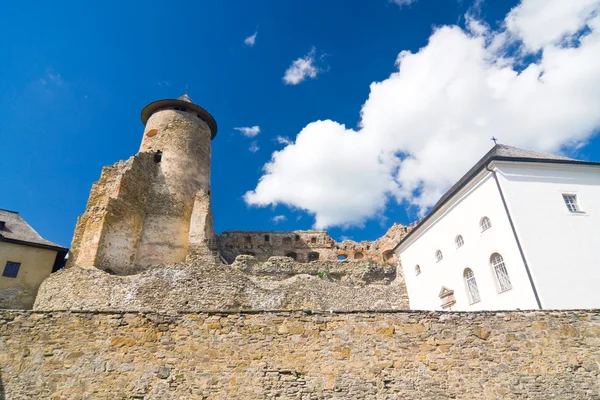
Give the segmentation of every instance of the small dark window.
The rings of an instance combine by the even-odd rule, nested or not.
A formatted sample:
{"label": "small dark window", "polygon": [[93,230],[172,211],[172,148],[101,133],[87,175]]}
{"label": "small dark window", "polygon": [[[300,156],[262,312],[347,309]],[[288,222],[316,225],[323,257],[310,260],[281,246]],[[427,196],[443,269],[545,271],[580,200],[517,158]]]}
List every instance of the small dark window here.
{"label": "small dark window", "polygon": [[162,151],[158,150],[154,155],[154,159],[155,163],[160,163],[162,159]]}
{"label": "small dark window", "polygon": [[265,242],[269,242],[269,235],[264,235],[264,238]]}
{"label": "small dark window", "polygon": [[319,259],[319,253],[317,252],[311,252],[309,253],[308,254],[308,261],[314,261]]}
{"label": "small dark window", "polygon": [[362,252],[356,252],[354,255],[354,259],[363,259],[364,256]]}
{"label": "small dark window", "polygon": [[295,236],[295,241],[299,241],[300,240],[300,236],[298,235]]}
{"label": "small dark window", "polygon": [[316,237],[312,237],[311,239],[311,243],[313,244],[317,243],[317,241]]}
{"label": "small dark window", "polygon": [[19,270],[20,268],[21,263],[13,262],[8,261],[4,269],[2,276],[13,278],[16,278]]}
{"label": "small dark window", "polygon": [[298,259],[297,258],[297,254],[294,252],[288,252],[287,254],[286,252],[286,257],[289,257],[293,259],[294,260]]}
{"label": "small dark window", "polygon": [[0,221],[0,230],[3,230],[5,226],[5,221]]}

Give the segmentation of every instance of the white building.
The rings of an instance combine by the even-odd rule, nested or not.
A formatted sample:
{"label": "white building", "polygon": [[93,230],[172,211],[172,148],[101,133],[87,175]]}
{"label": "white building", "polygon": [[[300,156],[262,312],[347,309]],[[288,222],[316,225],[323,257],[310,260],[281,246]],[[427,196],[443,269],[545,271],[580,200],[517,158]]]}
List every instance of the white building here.
{"label": "white building", "polygon": [[487,310],[600,308],[600,163],[581,161],[497,144],[442,197],[420,224],[397,245],[395,250],[404,271],[411,309],[426,310]]}

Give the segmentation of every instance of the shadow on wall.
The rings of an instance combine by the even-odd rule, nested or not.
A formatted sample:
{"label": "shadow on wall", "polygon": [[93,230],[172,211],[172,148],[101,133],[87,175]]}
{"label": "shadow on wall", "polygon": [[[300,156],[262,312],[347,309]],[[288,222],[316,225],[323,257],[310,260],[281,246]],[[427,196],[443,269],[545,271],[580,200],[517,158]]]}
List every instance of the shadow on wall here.
{"label": "shadow on wall", "polygon": [[2,370],[0,367],[0,400],[5,400],[5,396],[4,387],[2,381]]}

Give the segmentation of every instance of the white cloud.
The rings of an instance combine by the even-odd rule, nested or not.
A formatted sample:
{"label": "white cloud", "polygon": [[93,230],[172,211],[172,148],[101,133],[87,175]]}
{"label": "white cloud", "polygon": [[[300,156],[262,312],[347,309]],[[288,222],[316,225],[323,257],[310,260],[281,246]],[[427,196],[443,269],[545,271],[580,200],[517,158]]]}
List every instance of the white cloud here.
{"label": "white cloud", "polygon": [[389,0],[389,1],[394,3],[400,6],[400,7],[405,6],[407,6],[413,3],[417,2],[417,0]]}
{"label": "white cloud", "polygon": [[260,127],[258,126],[254,126],[250,127],[235,127],[234,130],[240,131],[244,136],[249,137],[254,137],[260,133]]}
{"label": "white cloud", "polygon": [[314,79],[322,70],[317,67],[315,58],[316,50],[313,46],[310,52],[294,61],[288,69],[287,69],[283,78],[284,83],[290,85],[296,85],[308,78]]}
{"label": "white cloud", "polygon": [[560,43],[565,38],[578,32],[589,22],[589,18],[595,17],[600,10],[600,3],[596,0],[526,0],[516,7],[507,15],[505,22],[509,32],[521,38],[528,49],[535,52],[547,45]]}
{"label": "white cloud", "polygon": [[277,223],[283,222],[287,220],[287,217],[284,215],[277,215],[272,218],[272,222],[275,224],[279,224]]}
{"label": "white cloud", "polygon": [[[245,201],[251,205],[262,206],[280,204],[305,210],[315,215],[315,227],[360,225],[370,218],[380,216],[388,201],[406,202],[417,207],[422,214],[494,144],[488,139],[494,135],[502,143],[534,150],[554,152],[576,148],[587,141],[600,127],[600,17],[590,5],[573,12],[572,1],[554,0],[525,0],[507,16],[507,30],[493,32],[483,23],[469,22],[469,32],[455,26],[444,26],[434,31],[427,45],[415,53],[402,51],[397,60],[398,70],[382,81],[371,84],[369,97],[362,107],[359,129],[351,129],[331,120],[310,122],[297,136],[293,143],[274,153],[255,189],[245,194]],[[510,27],[545,26],[536,17],[546,21],[544,7],[550,7],[557,15],[562,11],[570,21],[574,14],[579,19],[548,30],[516,29]],[[559,38],[574,34],[576,27],[585,28],[581,37],[570,47],[561,46]],[[523,63],[530,50],[542,45],[542,51],[529,66]],[[498,49],[513,48],[509,55]]]}
{"label": "white cloud", "polygon": [[260,148],[258,145],[257,141],[253,141],[250,146],[249,148],[249,152],[250,151],[253,153],[257,152]]}
{"label": "white cloud", "polygon": [[246,38],[245,37],[244,43],[246,46],[253,47],[256,41],[256,39],[258,32],[256,31],[255,30],[254,34]]}
{"label": "white cloud", "polygon": [[293,143],[288,137],[278,136],[276,136],[275,139],[276,142],[277,140],[277,143],[282,144],[288,145]]}

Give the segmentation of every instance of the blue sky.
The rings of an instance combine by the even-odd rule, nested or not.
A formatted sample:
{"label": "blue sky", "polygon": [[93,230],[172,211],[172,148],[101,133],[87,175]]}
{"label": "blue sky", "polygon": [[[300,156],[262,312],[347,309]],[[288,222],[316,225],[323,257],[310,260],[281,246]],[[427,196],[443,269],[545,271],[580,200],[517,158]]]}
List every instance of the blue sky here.
{"label": "blue sky", "polygon": [[[490,31],[501,30],[505,16],[519,1],[479,2],[444,0],[421,0],[404,7],[384,0],[333,1],[266,1],[188,2],[184,7],[162,2],[145,2],[143,6],[129,2],[62,2],[58,4],[11,2],[0,15],[0,50],[3,61],[0,65],[0,166],[1,208],[18,211],[43,237],[69,247],[77,216],[83,213],[92,183],[98,179],[102,168],[137,153],[143,129],[139,116],[142,107],[154,100],[180,96],[188,86],[190,97],[214,116],[219,126],[212,153],[212,189],[216,231],[310,229],[322,209],[292,199],[281,205],[281,195],[264,194],[260,201],[265,207],[249,206],[242,196],[255,189],[273,152],[287,147],[275,139],[283,136],[293,141],[310,122],[329,119],[357,131],[361,122],[361,108],[370,95],[370,83],[384,81],[399,68],[394,64],[401,50],[416,53],[427,44],[436,28],[457,24],[466,31],[465,13],[471,13]],[[344,222],[344,215],[326,226],[334,238],[374,239],[382,235],[393,222],[409,223],[432,201],[408,197],[394,190],[383,192],[385,207],[374,205],[375,211]],[[600,144],[594,138],[598,122],[591,117],[590,123],[561,141],[521,142],[536,148],[551,150],[577,148],[578,157],[600,160]],[[291,86],[281,79],[293,61],[310,54],[312,48],[317,76]],[[430,190],[433,198],[466,168],[464,164],[432,191],[426,183],[416,188],[407,183],[398,186],[413,191]],[[488,131],[483,131],[472,158],[481,156],[490,145]],[[260,126],[260,133],[249,139],[233,128]],[[254,46],[247,46],[243,40],[257,32]],[[259,150],[248,151],[254,140]],[[341,198],[353,198],[352,191]],[[327,169],[315,173],[327,175]]]}

